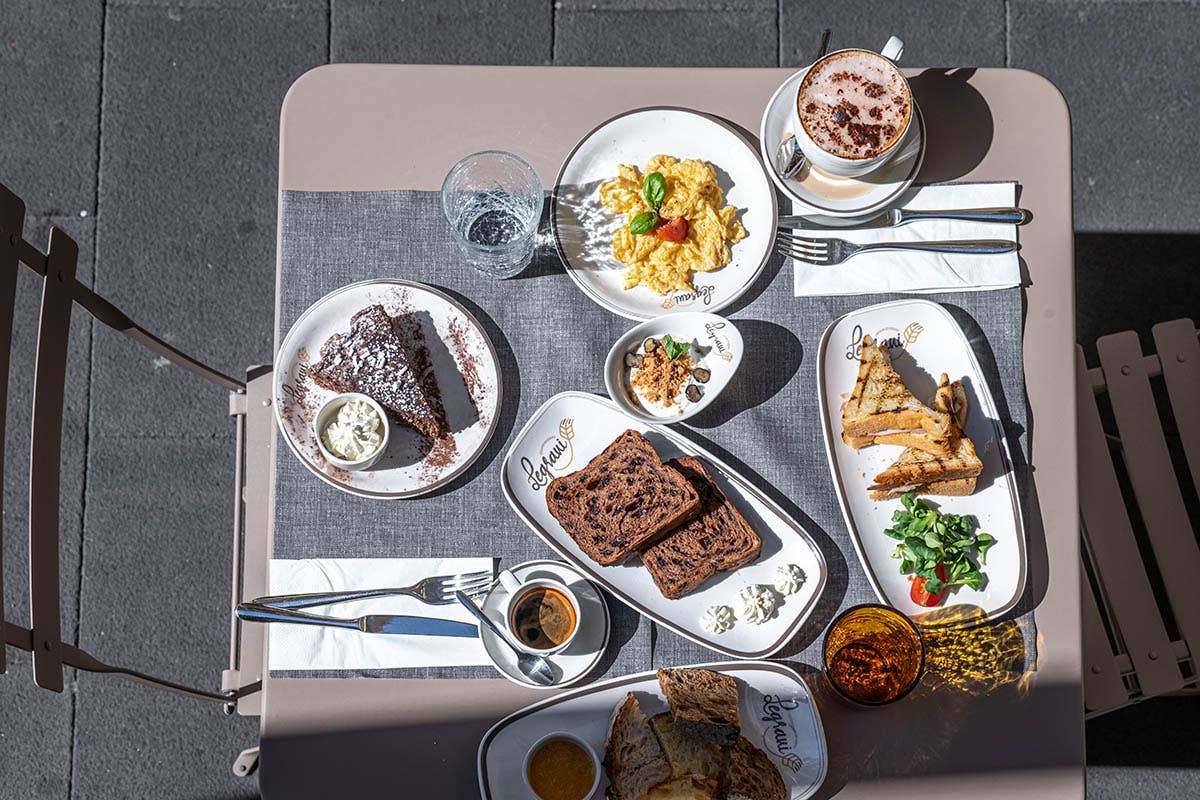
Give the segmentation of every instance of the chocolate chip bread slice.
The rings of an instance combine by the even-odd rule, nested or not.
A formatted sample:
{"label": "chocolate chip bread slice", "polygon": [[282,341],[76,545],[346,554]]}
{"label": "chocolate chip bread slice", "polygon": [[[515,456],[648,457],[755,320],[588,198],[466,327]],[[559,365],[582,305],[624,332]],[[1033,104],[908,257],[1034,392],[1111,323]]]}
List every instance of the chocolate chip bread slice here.
{"label": "chocolate chip bread slice", "polygon": [[629,692],[621,703],[615,708],[610,721],[603,762],[604,771],[611,783],[606,793],[609,800],[643,800],[652,788],[670,778],[672,770],[656,735],[633,693]]}
{"label": "chocolate chip bread slice", "polygon": [[719,572],[733,570],[755,560],[761,549],[761,539],[713,481],[705,464],[698,459],[689,456],[667,461],[668,465],[681,473],[696,490],[700,498],[701,510],[697,516],[668,534],[656,544],[643,552],[642,561],[663,595],[670,599],[677,599],[694,591]]}
{"label": "chocolate chip bread slice", "polygon": [[720,745],[732,744],[740,732],[737,684],[731,677],[710,670],[681,668],[677,669],[658,669],[657,674],[660,686],[669,703],[676,727],[681,734]]}
{"label": "chocolate chip bread slice", "polygon": [[552,481],[545,491],[549,511],[586,555],[600,565],[610,565],[622,560],[638,548],[651,544],[663,534],[691,518],[699,509],[700,501],[696,490],[678,471],[664,464],[647,440],[635,430],[627,430],[582,469]]}
{"label": "chocolate chip bread slice", "polygon": [[357,312],[351,319],[349,333],[335,333],[322,346],[319,360],[308,367],[307,373],[317,385],[335,392],[357,392],[371,397],[398,419],[431,438],[441,434],[441,426],[420,383],[420,376],[414,368],[407,348],[396,332],[393,319],[381,305],[372,305]]}
{"label": "chocolate chip bread slice", "polygon": [[778,769],[766,754],[743,736],[739,736],[737,741],[731,752],[723,795],[730,800],[787,800],[788,796],[786,785]]}

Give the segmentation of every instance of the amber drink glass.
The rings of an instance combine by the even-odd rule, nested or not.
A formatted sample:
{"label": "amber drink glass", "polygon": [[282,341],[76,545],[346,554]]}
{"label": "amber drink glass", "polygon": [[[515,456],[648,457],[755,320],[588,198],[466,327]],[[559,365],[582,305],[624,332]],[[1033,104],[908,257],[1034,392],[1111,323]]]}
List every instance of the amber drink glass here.
{"label": "amber drink glass", "polygon": [[882,605],[861,605],[847,609],[834,620],[826,633],[823,650],[824,669],[829,682],[838,693],[851,702],[869,706],[885,705],[903,697],[917,685],[924,670],[925,646],[919,630],[909,618],[893,609]]}

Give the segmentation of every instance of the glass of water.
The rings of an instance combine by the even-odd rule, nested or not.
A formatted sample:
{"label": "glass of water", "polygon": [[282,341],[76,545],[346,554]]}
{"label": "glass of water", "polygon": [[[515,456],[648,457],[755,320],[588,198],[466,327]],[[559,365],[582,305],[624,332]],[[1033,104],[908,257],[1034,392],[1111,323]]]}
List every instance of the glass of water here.
{"label": "glass of water", "polygon": [[465,260],[479,271],[496,278],[512,277],[522,271],[531,260],[543,204],[543,187],[536,173],[528,163],[514,154],[497,150],[489,150],[466,156],[453,167],[443,182],[441,196],[444,214]]}

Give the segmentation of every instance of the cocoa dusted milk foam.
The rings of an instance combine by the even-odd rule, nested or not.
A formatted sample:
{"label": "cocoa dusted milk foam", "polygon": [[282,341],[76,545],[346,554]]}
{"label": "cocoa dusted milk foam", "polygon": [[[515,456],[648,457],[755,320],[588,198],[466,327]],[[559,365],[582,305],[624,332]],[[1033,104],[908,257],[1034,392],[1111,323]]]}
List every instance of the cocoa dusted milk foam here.
{"label": "cocoa dusted milk foam", "polygon": [[810,138],[823,150],[838,157],[850,159],[867,159],[880,155],[894,145],[906,131],[912,112],[912,103],[907,84],[893,63],[878,54],[863,50],[849,50],[831,54],[813,66],[803,80],[797,95],[797,107],[800,120]]}

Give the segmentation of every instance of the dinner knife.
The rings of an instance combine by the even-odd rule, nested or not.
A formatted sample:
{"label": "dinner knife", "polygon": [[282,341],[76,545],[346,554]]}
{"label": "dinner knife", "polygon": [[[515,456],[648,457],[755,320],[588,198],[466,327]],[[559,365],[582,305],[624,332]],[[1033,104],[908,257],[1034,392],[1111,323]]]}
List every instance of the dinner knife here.
{"label": "dinner knife", "polygon": [[1008,208],[989,208],[950,210],[933,210],[889,209],[872,217],[845,226],[821,224],[801,216],[787,215],[779,217],[779,227],[786,228],[829,229],[884,228],[895,227],[915,221],[926,220],[952,220],[986,222],[1006,224],[1022,224],[1028,221],[1030,217],[1028,210],[1014,207]]}
{"label": "dinner knife", "polygon": [[265,622],[280,622],[315,625],[352,629],[367,633],[424,635],[429,636],[446,636],[464,638],[478,638],[478,626],[460,621],[405,615],[371,614],[349,619],[323,616],[253,603],[243,603],[238,605],[236,612],[239,619],[246,621]]}

